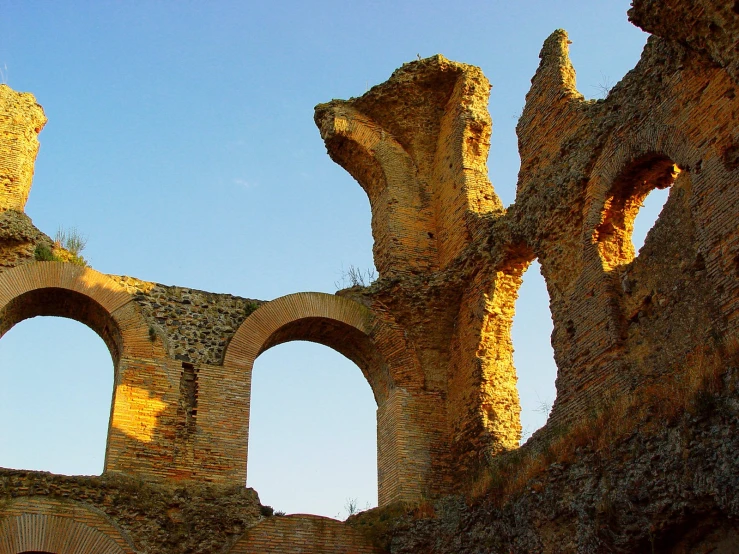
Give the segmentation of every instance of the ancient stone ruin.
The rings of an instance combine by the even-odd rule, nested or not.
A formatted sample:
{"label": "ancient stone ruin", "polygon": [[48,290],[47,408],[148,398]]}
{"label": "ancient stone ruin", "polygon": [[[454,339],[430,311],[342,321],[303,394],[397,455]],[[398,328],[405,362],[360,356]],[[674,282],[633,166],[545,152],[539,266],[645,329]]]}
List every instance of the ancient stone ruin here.
{"label": "ancient stone ruin", "polygon": [[[41,315],[69,317],[89,326],[106,342],[115,364],[115,388],[103,476],[70,477],[10,469],[0,470],[0,553],[269,552],[733,552],[739,518],[739,394],[739,2],[712,0],[635,0],[629,19],[652,35],[637,66],[601,100],[585,100],[577,90],[565,31],[557,30],[547,39],[517,129],[521,162],[515,203],[506,209],[493,191],[486,165],[492,126],[487,107],[490,84],[479,69],[438,56],[408,63],[360,98],[317,105],[314,118],[330,156],[356,179],[370,199],[377,283],[329,294],[300,292],[267,302],[107,275],[71,263],[36,260],[36,248],[53,244],[24,214],[45,114],[32,95],[0,87],[0,335],[25,318]],[[271,517],[246,484],[251,368],[262,351],[293,339],[319,342],[345,355],[360,367],[377,401],[379,509],[345,523],[313,516]],[[558,395],[547,424],[521,450],[518,394],[510,334],[514,305],[524,270],[538,259],[550,297]],[[649,191],[670,187],[669,200],[637,257],[631,240],[634,218]]]}

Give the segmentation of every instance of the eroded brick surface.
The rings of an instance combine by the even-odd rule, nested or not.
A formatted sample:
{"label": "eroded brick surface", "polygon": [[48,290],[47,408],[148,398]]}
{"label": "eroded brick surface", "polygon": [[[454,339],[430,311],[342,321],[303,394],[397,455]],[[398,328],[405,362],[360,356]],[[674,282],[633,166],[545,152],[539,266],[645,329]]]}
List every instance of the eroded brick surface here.
{"label": "eroded brick surface", "polygon": [[42,108],[37,104],[33,94],[16,92],[4,84],[0,84],[0,134],[4,137],[0,144],[0,211],[10,210],[23,211],[30,190],[36,156],[39,148],[38,135],[47,121]]}
{"label": "eroded brick surface", "polygon": [[[644,384],[679,381],[699,359],[724,360],[728,364],[739,343],[739,57],[734,47],[739,36],[739,7],[735,3],[708,0],[636,0],[629,16],[652,35],[637,66],[601,100],[585,100],[576,88],[566,32],[557,29],[542,45],[541,60],[517,126],[521,167],[515,204],[504,208],[486,177],[491,121],[486,107],[490,85],[479,69],[437,56],[404,65],[363,97],[316,106],[316,123],[331,157],[357,179],[371,201],[375,264],[381,278],[368,288],[339,291],[339,296],[298,293],[268,303],[69,268],[69,263],[34,261],[34,246],[49,243],[23,213],[38,144],[35,138],[46,119],[32,97],[0,86],[0,333],[30,315],[66,315],[89,325],[106,341],[116,362],[116,389],[106,458],[106,474],[143,479],[142,494],[153,494],[148,488],[209,481],[218,487],[243,486],[246,474],[251,372],[255,359],[270,347],[290,340],[313,340],[342,352],[358,365],[370,384],[378,405],[378,480],[380,505],[417,501],[460,491],[478,469],[520,441],[519,400],[509,334],[522,275],[535,258],[539,263],[550,295],[558,394],[548,424],[529,443],[529,450],[545,444]],[[523,543],[550,552],[567,525],[516,519],[520,528],[497,545],[506,551],[526,551]],[[290,553],[304,523],[313,548],[328,548],[316,524],[303,522],[285,535],[279,526],[298,520],[268,523],[239,541],[242,548],[280,543]],[[633,221],[644,198],[655,188],[670,188],[669,200],[639,254],[631,244]],[[543,484],[547,499],[566,491],[579,513],[597,512],[601,501],[553,479]],[[704,515],[714,510],[724,519],[736,518],[735,500],[701,504]],[[183,545],[175,530],[164,530],[152,552]],[[12,472],[0,474],[10,480],[3,497],[30,496]],[[396,542],[396,551],[432,551],[428,542]],[[679,464],[659,465],[665,482],[679,478]],[[235,537],[218,527],[210,539],[222,547]],[[676,512],[663,522],[663,543],[680,520]],[[705,466],[702,480],[719,479],[721,463]],[[578,538],[563,550],[582,549],[599,543]],[[621,550],[640,549],[650,537],[643,535]],[[104,481],[79,481],[92,494]],[[736,386],[722,403],[735,407]],[[132,542],[143,545],[139,531],[132,531]],[[115,522],[122,516],[101,507]],[[45,480],[41,474],[28,474],[24,479]],[[657,441],[674,444],[668,433]],[[734,429],[723,420],[717,428]]]}
{"label": "eroded brick surface", "polygon": [[[521,433],[509,330],[522,273],[533,259],[539,260],[550,296],[558,393],[549,426],[563,426],[585,416],[609,395],[620,395],[647,378],[680,371],[682,360],[697,348],[720,349],[737,335],[736,222],[738,200],[735,188],[738,164],[734,163],[737,115],[736,84],[729,73],[706,59],[703,51],[714,43],[707,41],[698,52],[680,41],[651,37],[638,66],[601,101],[587,101],[575,88],[575,73],[568,56],[568,37],[562,30],[547,38],[517,130],[522,161],[515,204],[503,211],[489,183],[485,186],[491,198],[483,210],[468,182],[439,172],[420,179],[430,156],[405,129],[414,127],[435,135],[433,158],[453,161],[456,151],[485,159],[489,126],[479,88],[460,87],[473,124],[449,132],[428,114],[449,114],[449,97],[438,93],[451,80],[479,82],[477,70],[437,57],[410,63],[361,98],[317,106],[316,120],[331,156],[356,177],[371,199],[376,242],[375,262],[382,276],[364,300],[382,302],[415,339],[427,386],[439,384],[445,394],[453,465],[466,469],[499,451],[515,447]],[[392,235],[447,237],[451,200],[429,205],[430,215],[416,218],[417,205],[398,196],[377,200],[397,189],[418,189],[418,199],[465,191],[456,210],[465,215],[450,228],[471,230],[458,236],[456,249],[423,250],[399,241],[393,249],[378,248],[384,229]],[[631,243],[632,223],[644,197],[653,189],[671,187],[670,200],[638,258]],[[388,158],[381,144],[394,142],[415,170],[395,173],[396,156]],[[380,101],[398,90],[405,92],[403,102]],[[399,182],[382,181],[372,166]],[[366,128],[384,141],[370,144]],[[383,214],[385,204],[392,205],[392,214]],[[429,92],[427,82],[441,83]],[[636,12],[650,9],[638,3]],[[467,151],[458,145],[475,145]]]}

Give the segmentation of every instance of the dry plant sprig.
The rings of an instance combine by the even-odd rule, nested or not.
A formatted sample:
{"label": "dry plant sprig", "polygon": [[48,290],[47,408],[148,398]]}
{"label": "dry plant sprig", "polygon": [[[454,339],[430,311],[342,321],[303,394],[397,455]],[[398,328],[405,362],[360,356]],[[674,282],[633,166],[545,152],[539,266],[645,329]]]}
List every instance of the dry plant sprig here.
{"label": "dry plant sprig", "polygon": [[342,265],[341,278],[334,283],[337,289],[349,288],[358,286],[363,288],[372,285],[377,278],[374,268],[369,268],[364,271],[357,267],[350,264],[348,270],[344,270]]}

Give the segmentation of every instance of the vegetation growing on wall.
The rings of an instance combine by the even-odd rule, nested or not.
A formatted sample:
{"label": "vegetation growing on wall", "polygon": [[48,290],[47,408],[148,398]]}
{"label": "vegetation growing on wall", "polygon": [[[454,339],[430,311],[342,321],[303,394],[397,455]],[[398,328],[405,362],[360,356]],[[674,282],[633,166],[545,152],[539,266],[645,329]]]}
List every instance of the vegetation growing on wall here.
{"label": "vegetation growing on wall", "polygon": [[37,261],[53,261],[66,262],[88,268],[89,264],[81,254],[87,243],[87,238],[83,235],[75,228],[65,229],[61,226],[57,231],[53,244],[50,248],[47,244],[38,243],[34,251],[34,256]]}

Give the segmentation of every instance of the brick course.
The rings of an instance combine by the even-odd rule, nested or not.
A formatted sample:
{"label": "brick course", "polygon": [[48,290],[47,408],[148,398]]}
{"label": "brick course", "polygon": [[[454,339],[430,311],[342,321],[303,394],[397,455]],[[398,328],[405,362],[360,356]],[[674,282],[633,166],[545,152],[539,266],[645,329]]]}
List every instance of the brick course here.
{"label": "brick course", "polygon": [[380,551],[373,547],[363,535],[348,525],[325,517],[297,514],[266,519],[248,530],[243,538],[236,542],[228,554],[261,554],[265,553],[278,554],[375,554]]}
{"label": "brick course", "polygon": [[[116,385],[105,466],[107,474],[132,475],[153,483],[207,482],[242,487],[245,481],[252,363],[264,350],[289,340],[311,340],[333,348],[355,361],[371,385],[377,404],[379,504],[430,498],[457,491],[490,458],[517,447],[521,431],[510,330],[521,277],[533,259],[539,260],[550,298],[558,394],[547,425],[532,439],[532,446],[590,415],[640,383],[677,377],[697,355],[724,357],[739,341],[739,154],[736,40],[739,34],[736,6],[705,0],[635,0],[629,17],[653,33],[637,66],[602,100],[587,100],[577,91],[566,32],[557,29],[545,42],[517,129],[521,163],[515,203],[505,210],[486,177],[491,121],[486,107],[490,85],[479,69],[438,56],[406,64],[360,98],[317,105],[314,118],[331,157],[355,177],[369,197],[378,281],[369,287],[343,290],[336,296],[302,292],[265,302],[105,275],[68,264],[33,260],[33,247],[48,240],[22,213],[45,116],[33,97],[0,88],[0,284],[0,335],[27,316],[62,315],[90,325],[107,343],[115,363]],[[645,196],[654,188],[670,188],[669,200],[638,256],[631,242],[632,223]],[[294,543],[302,525],[315,530],[320,520],[274,519],[245,541],[275,539],[288,525]],[[306,531],[318,543],[320,532]]]}

